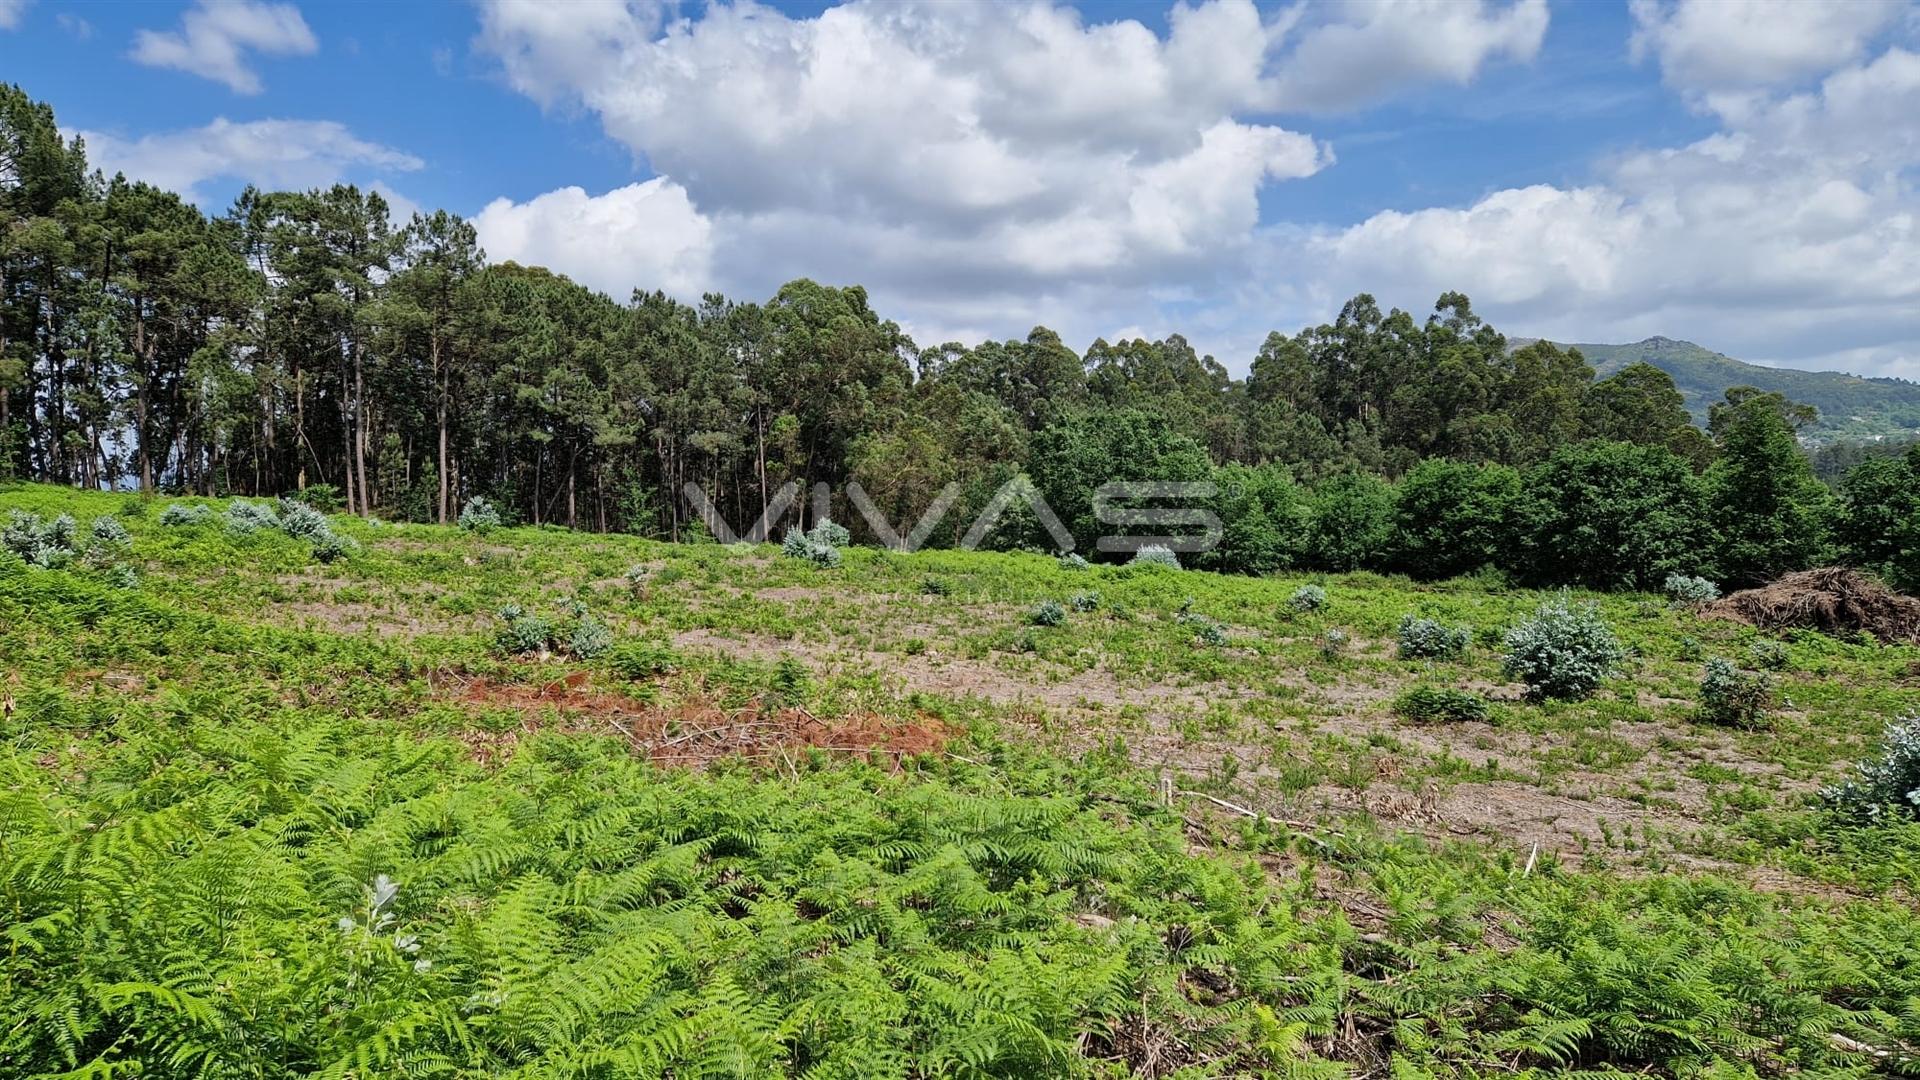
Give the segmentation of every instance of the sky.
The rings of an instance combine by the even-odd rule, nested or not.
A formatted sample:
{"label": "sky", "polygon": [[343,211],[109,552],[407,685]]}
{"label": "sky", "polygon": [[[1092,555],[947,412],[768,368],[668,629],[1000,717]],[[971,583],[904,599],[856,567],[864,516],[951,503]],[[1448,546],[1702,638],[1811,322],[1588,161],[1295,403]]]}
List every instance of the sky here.
{"label": "sky", "polygon": [[652,0],[484,0],[478,3],[86,2],[0,0],[0,76],[50,104],[100,168],[176,189],[217,214],[245,184],[281,188],[353,182],[382,192],[398,216],[441,207],[473,219],[490,258],[548,265],[621,299],[634,289],[763,299],[792,277],[861,286],[922,345],[1014,337],[1046,324],[1072,343],[1177,332],[1243,374],[1265,336],[1327,321],[1357,292],[1422,315],[1449,289],[1510,335],[1606,343],[1675,336],[1751,361],[1920,378],[1920,0],[1388,0],[1260,5],[1244,0],[1069,5],[1046,2],[659,3]]}

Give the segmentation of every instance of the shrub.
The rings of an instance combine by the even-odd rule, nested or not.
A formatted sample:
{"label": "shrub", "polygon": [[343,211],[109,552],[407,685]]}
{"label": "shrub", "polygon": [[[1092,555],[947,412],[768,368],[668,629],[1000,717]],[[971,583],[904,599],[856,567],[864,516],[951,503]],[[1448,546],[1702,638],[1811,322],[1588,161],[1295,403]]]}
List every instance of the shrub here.
{"label": "shrub", "polygon": [[1727,659],[1716,657],[1707,660],[1699,690],[1698,717],[1704,722],[1726,726],[1753,728],[1764,726],[1765,716],[1772,706],[1774,697],[1772,679],[1765,672],[1743,672]]}
{"label": "shrub", "polygon": [[1179,570],[1182,565],[1176,553],[1166,546],[1160,545],[1146,545],[1136,551],[1129,565],[1161,566]]}
{"label": "shrub", "polygon": [[1874,822],[1895,814],[1920,818],[1920,715],[1899,718],[1889,725],[1882,738],[1878,756],[1859,762],[1855,777],[1824,789],[1821,795],[1830,806],[1850,816]]}
{"label": "shrub", "polygon": [[1418,464],[1393,490],[1392,560],[1396,567],[1423,579],[1449,578],[1475,572],[1511,552],[1513,509],[1520,495],[1520,475],[1505,465],[1480,465],[1433,457]]}
{"label": "shrub", "polygon": [[1216,621],[1204,615],[1185,615],[1182,620],[1193,628],[1196,640],[1204,645],[1212,647],[1222,647],[1228,644],[1229,639],[1224,627]]}
{"label": "shrub", "polygon": [[814,543],[839,548],[849,545],[851,539],[849,530],[827,518],[821,518],[807,535]]}
{"label": "shrub", "polygon": [[1664,591],[1677,603],[1691,605],[1707,603],[1719,598],[1721,594],[1717,585],[1706,578],[1678,573],[1671,573],[1665,578]]}
{"label": "shrub", "polygon": [[130,535],[124,524],[116,516],[104,515],[94,519],[91,526],[91,534],[94,540],[100,543],[113,546],[121,546],[130,543]]}
{"label": "shrub", "polygon": [[1396,714],[1417,723],[1485,721],[1488,716],[1488,703],[1476,694],[1452,688],[1422,686],[1414,688],[1397,697],[1393,707]]}
{"label": "shrub", "polygon": [[495,645],[501,652],[511,655],[538,653],[546,650],[553,636],[553,627],[549,622],[537,616],[528,614],[515,605],[507,605],[497,613],[504,624],[496,634]]}
{"label": "shrub", "polygon": [[1749,659],[1756,668],[1772,671],[1784,670],[1788,666],[1789,654],[1787,646],[1783,642],[1767,639],[1762,639],[1750,645],[1748,651]]}
{"label": "shrub", "polygon": [[108,568],[106,572],[106,578],[109,584],[118,589],[132,589],[137,587],[139,583],[139,575],[133,567],[123,564],[119,564]]}
{"label": "shrub", "polygon": [[1319,650],[1323,659],[1330,660],[1336,659],[1344,653],[1349,641],[1349,637],[1346,632],[1338,628],[1329,628],[1321,634],[1319,641]]}
{"label": "shrub", "polygon": [[1293,592],[1287,602],[1288,609],[1297,613],[1307,613],[1322,610],[1326,601],[1326,594],[1323,587],[1309,584],[1301,587]]}
{"label": "shrub", "polygon": [[326,516],[315,508],[302,502],[284,498],[279,501],[279,527],[288,535],[297,539],[314,540],[331,532],[331,526]]}
{"label": "shrub", "polygon": [[338,534],[328,528],[317,536],[311,537],[312,553],[317,560],[323,563],[331,563],[337,560],[351,556],[360,550],[360,546],[355,540]]}
{"label": "shrub", "polygon": [[1311,562],[1327,570],[1346,571],[1380,566],[1393,539],[1393,491],[1387,481],[1368,473],[1350,473],[1329,478],[1314,489],[1305,546]]}
{"label": "shrub", "polygon": [[[822,568],[835,568],[841,564],[841,553],[837,547],[798,529],[789,529],[783,537],[782,550],[784,556],[809,561]],[[814,533],[818,535],[821,531],[817,526]]]}
{"label": "shrub", "polygon": [[609,666],[624,678],[638,680],[672,672],[680,667],[681,658],[670,646],[649,642],[628,641],[613,646],[608,654]]}
{"label": "shrub", "polygon": [[1076,553],[1067,552],[1060,555],[1057,561],[1058,567],[1064,570],[1076,571],[1088,569],[1090,564],[1085,558]]}
{"label": "shrub", "polygon": [[1584,442],[1562,446],[1524,475],[1522,495],[1514,505],[1514,532],[1505,559],[1531,583],[1618,588],[1651,589],[1670,573],[1697,573],[1707,546],[1702,484],[1690,464],[1663,447],[1606,442]]}
{"label": "shrub", "polygon": [[74,541],[77,526],[71,515],[64,514],[45,522],[36,514],[14,508],[9,512],[7,523],[0,531],[0,546],[32,565],[52,569],[67,566],[79,553]]}
{"label": "shrub", "polygon": [[1543,604],[1533,618],[1507,632],[1503,672],[1525,683],[1530,698],[1576,700],[1590,695],[1605,678],[1612,674],[1625,655],[1622,647],[1593,604],[1574,605],[1565,594]]}
{"label": "shrub", "polygon": [[246,500],[237,500],[229,505],[224,517],[226,530],[233,536],[249,536],[259,531],[279,528],[278,515],[267,505]]}
{"label": "shrub", "polygon": [[926,577],[921,584],[921,592],[926,595],[935,596],[948,596],[952,594],[953,590],[952,584],[945,579],[936,577]]}
{"label": "shrub", "polygon": [[1469,627],[1445,625],[1436,620],[1409,614],[1402,618],[1397,631],[1397,651],[1400,658],[1452,659],[1461,656],[1466,650],[1471,639]]}
{"label": "shrub", "polygon": [[310,507],[323,514],[331,514],[339,511],[343,505],[342,491],[335,485],[322,483],[312,485],[294,493],[290,498]]}
{"label": "shrub", "polygon": [[498,510],[491,501],[482,496],[475,496],[467,502],[458,515],[457,524],[463,530],[483,534],[501,526],[502,518]]}
{"label": "shrub", "polygon": [[1085,613],[1096,611],[1100,607],[1101,599],[1100,594],[1096,591],[1087,591],[1073,594],[1069,597],[1068,606],[1075,612]]}
{"label": "shrub", "polygon": [[208,520],[212,515],[212,509],[204,504],[175,502],[167,505],[160,514],[159,519],[160,525],[173,527],[199,525]]}
{"label": "shrub", "polygon": [[1052,600],[1045,600],[1034,606],[1027,614],[1027,620],[1031,625],[1051,627],[1062,625],[1066,618],[1066,611],[1059,602]]}
{"label": "shrub", "polygon": [[614,643],[613,633],[604,621],[591,614],[581,614],[575,623],[568,637],[566,650],[579,659],[593,659],[607,652]]}
{"label": "shrub", "polygon": [[648,569],[645,565],[636,564],[628,568],[623,576],[630,591],[638,595],[643,588],[648,574]]}

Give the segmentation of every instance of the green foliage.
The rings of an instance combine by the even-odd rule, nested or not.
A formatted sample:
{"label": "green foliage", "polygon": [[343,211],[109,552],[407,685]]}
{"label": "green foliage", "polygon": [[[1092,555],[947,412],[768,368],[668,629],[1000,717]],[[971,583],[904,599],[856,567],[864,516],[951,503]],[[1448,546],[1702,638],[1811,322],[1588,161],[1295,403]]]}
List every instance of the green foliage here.
{"label": "green foliage", "polygon": [[1332,571],[1347,571],[1382,563],[1393,542],[1393,490],[1382,478],[1366,473],[1345,473],[1322,482],[1313,492],[1305,543],[1307,559],[1316,566]]}
{"label": "green foliage", "polygon": [[1748,660],[1756,667],[1764,670],[1775,671],[1785,670],[1790,660],[1790,652],[1784,643],[1770,639],[1761,639],[1752,643],[1748,649]]}
{"label": "green foliage", "polygon": [[840,566],[842,559],[840,548],[826,541],[820,528],[816,527],[814,536],[797,529],[789,529],[783,538],[782,551],[784,556],[809,562],[820,569],[832,569]]}
{"label": "green foliage", "polygon": [[240,499],[229,502],[224,515],[224,526],[229,535],[237,537],[247,537],[262,531],[277,530],[280,526],[279,518],[272,507],[264,503]]}
{"label": "green foliage", "polygon": [[556,629],[548,620],[526,612],[516,605],[509,605],[496,612],[502,624],[495,634],[495,647],[506,655],[525,655],[548,651]]}
{"label": "green foliage", "polygon": [[1652,589],[1670,573],[1695,574],[1704,567],[1708,542],[1703,486],[1688,464],[1664,448],[1618,443],[1579,443],[1558,448],[1545,462],[1524,474],[1524,491],[1515,507],[1517,568],[1528,582],[1550,586],[1582,584],[1600,588]]}
{"label": "green foliage", "polygon": [[342,493],[336,485],[325,483],[317,483],[293,492],[287,498],[303,504],[324,515],[338,513],[343,507]]}
{"label": "green foliage", "polygon": [[923,595],[936,596],[950,596],[953,592],[953,586],[951,582],[944,578],[930,576],[923,579],[921,585],[921,591]]}
{"label": "green foliage", "polygon": [[846,528],[826,518],[821,518],[807,535],[812,542],[838,548],[846,547],[851,541],[851,535]]}
{"label": "green foliage", "polygon": [[278,506],[278,525],[283,532],[296,539],[314,541],[331,533],[331,526],[325,514],[307,503],[282,497]]}
{"label": "green foliage", "polygon": [[123,548],[130,543],[131,537],[125,525],[116,517],[109,515],[102,515],[93,520],[90,530],[92,537],[96,542],[119,548]]}
{"label": "green foliage", "polygon": [[75,541],[77,526],[72,516],[64,513],[45,521],[39,515],[18,509],[8,511],[7,524],[0,531],[0,549],[9,552],[28,564],[49,569],[64,567],[74,560],[80,553]]}
{"label": "green foliage", "polygon": [[1814,478],[1780,402],[1763,395],[1742,397],[1730,389],[1728,405],[1716,417],[1721,452],[1706,475],[1710,517],[1720,536],[1719,561],[1728,581],[1752,586],[1817,563],[1825,550],[1827,529],[1833,517],[1828,489]]}
{"label": "green foliage", "polygon": [[1876,823],[1902,817],[1909,818],[1920,817],[1920,717],[1903,717],[1888,724],[1882,737],[1877,755],[1858,763],[1855,776],[1823,791],[1823,798],[1838,811],[1861,820]]}
{"label": "green foliage", "polygon": [[1098,610],[1101,605],[1101,597],[1098,591],[1085,591],[1071,594],[1066,604],[1070,610],[1080,613],[1088,613]]}
{"label": "green foliage", "polygon": [[213,509],[208,505],[201,503],[172,502],[165,507],[159,517],[160,524],[167,526],[190,526],[202,524],[213,516]]}
{"label": "green foliage", "polygon": [[1879,571],[1892,585],[1910,593],[1920,592],[1920,443],[1900,457],[1870,457],[1848,471],[1840,486],[1840,511],[1835,522],[1835,538],[1850,563]]}
{"label": "green foliage", "polygon": [[1489,714],[1487,702],[1479,695],[1449,687],[1418,686],[1403,693],[1394,700],[1394,713],[1415,723],[1435,723],[1484,722]]}
{"label": "green foliage", "polygon": [[1614,673],[1626,653],[1594,604],[1576,604],[1565,594],[1543,603],[1535,615],[1506,633],[1502,670],[1508,677],[1522,680],[1530,697],[1537,699],[1577,700],[1589,696],[1602,681]]}
{"label": "green foliage", "polygon": [[590,613],[582,613],[577,618],[568,632],[566,642],[567,651],[573,656],[580,659],[594,659],[606,653],[615,644],[612,630],[604,621]]}
{"label": "green foliage", "polygon": [[1069,552],[1060,555],[1057,560],[1057,564],[1061,569],[1071,571],[1080,571],[1088,569],[1090,565],[1086,559],[1077,553]]}
{"label": "green foliage", "polygon": [[1520,474],[1503,465],[1479,465],[1444,459],[1427,459],[1410,471],[1394,490],[1392,546],[1393,565],[1416,577],[1438,579],[1469,573],[1485,565],[1509,561],[1512,554],[1513,515],[1521,492]]}
{"label": "green foliage", "polygon": [[1349,643],[1349,635],[1341,628],[1328,628],[1319,636],[1318,649],[1323,659],[1330,661],[1343,655]]}
{"label": "green foliage", "polygon": [[684,659],[671,646],[654,642],[629,640],[614,644],[606,655],[609,667],[626,679],[639,681],[674,672],[684,665]]}
{"label": "green foliage", "polygon": [[1318,585],[1309,584],[1296,589],[1287,599],[1287,609],[1292,612],[1304,614],[1322,610],[1326,603],[1326,593],[1324,588]]}
{"label": "green foliage", "polygon": [[1766,672],[1743,672],[1727,659],[1715,656],[1707,661],[1698,696],[1698,718],[1706,723],[1742,728],[1757,728],[1765,726],[1767,714],[1773,706],[1775,694],[1771,677]]}
{"label": "green foliage", "polygon": [[1456,659],[1463,655],[1471,642],[1472,635],[1470,627],[1448,625],[1431,618],[1407,614],[1402,617],[1396,631],[1397,655],[1403,659]]}

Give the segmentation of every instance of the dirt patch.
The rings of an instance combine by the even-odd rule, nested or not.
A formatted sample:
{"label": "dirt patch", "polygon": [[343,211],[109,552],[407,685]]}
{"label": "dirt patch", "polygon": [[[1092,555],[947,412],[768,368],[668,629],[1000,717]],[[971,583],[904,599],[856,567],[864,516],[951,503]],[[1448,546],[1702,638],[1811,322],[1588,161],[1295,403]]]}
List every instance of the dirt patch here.
{"label": "dirt patch", "polygon": [[507,753],[525,735],[555,724],[566,729],[618,733],[655,764],[700,767],[725,757],[779,762],[808,749],[851,755],[884,755],[897,764],[904,757],[941,751],[958,732],[928,715],[900,721],[870,711],[823,719],[804,709],[775,707],[757,700],[735,710],[695,695],[670,706],[591,688],[586,672],[577,672],[544,684],[505,683],[482,677],[450,689],[448,694],[465,703],[519,711],[523,719],[519,729],[503,732],[472,730],[461,736],[478,761],[489,764]]}
{"label": "dirt patch", "polygon": [[1737,621],[1772,631],[1793,628],[1811,629],[1827,633],[1869,633],[1886,644],[1905,643],[1920,644],[1920,599],[1895,593],[1871,576],[1846,568],[1823,568],[1790,574],[1759,588],[1741,591],[1708,605],[1702,614]]}

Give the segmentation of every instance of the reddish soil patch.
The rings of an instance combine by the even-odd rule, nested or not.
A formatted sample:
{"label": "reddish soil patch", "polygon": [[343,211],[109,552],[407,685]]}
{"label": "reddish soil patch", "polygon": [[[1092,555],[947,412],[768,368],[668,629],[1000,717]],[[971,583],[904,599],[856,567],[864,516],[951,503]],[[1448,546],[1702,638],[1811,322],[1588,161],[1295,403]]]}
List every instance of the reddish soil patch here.
{"label": "reddish soil patch", "polygon": [[504,683],[481,677],[452,691],[459,701],[520,711],[524,718],[520,730],[506,732],[470,731],[461,736],[478,760],[488,764],[502,756],[526,734],[546,726],[551,716],[571,730],[619,732],[655,764],[699,767],[726,757],[779,761],[799,751],[818,750],[851,755],[886,754],[896,765],[905,756],[940,752],[957,731],[925,714],[903,722],[869,712],[822,719],[804,709],[771,707],[757,700],[739,709],[727,710],[709,699],[696,696],[668,706],[588,687],[588,673],[576,672],[546,684]]}

